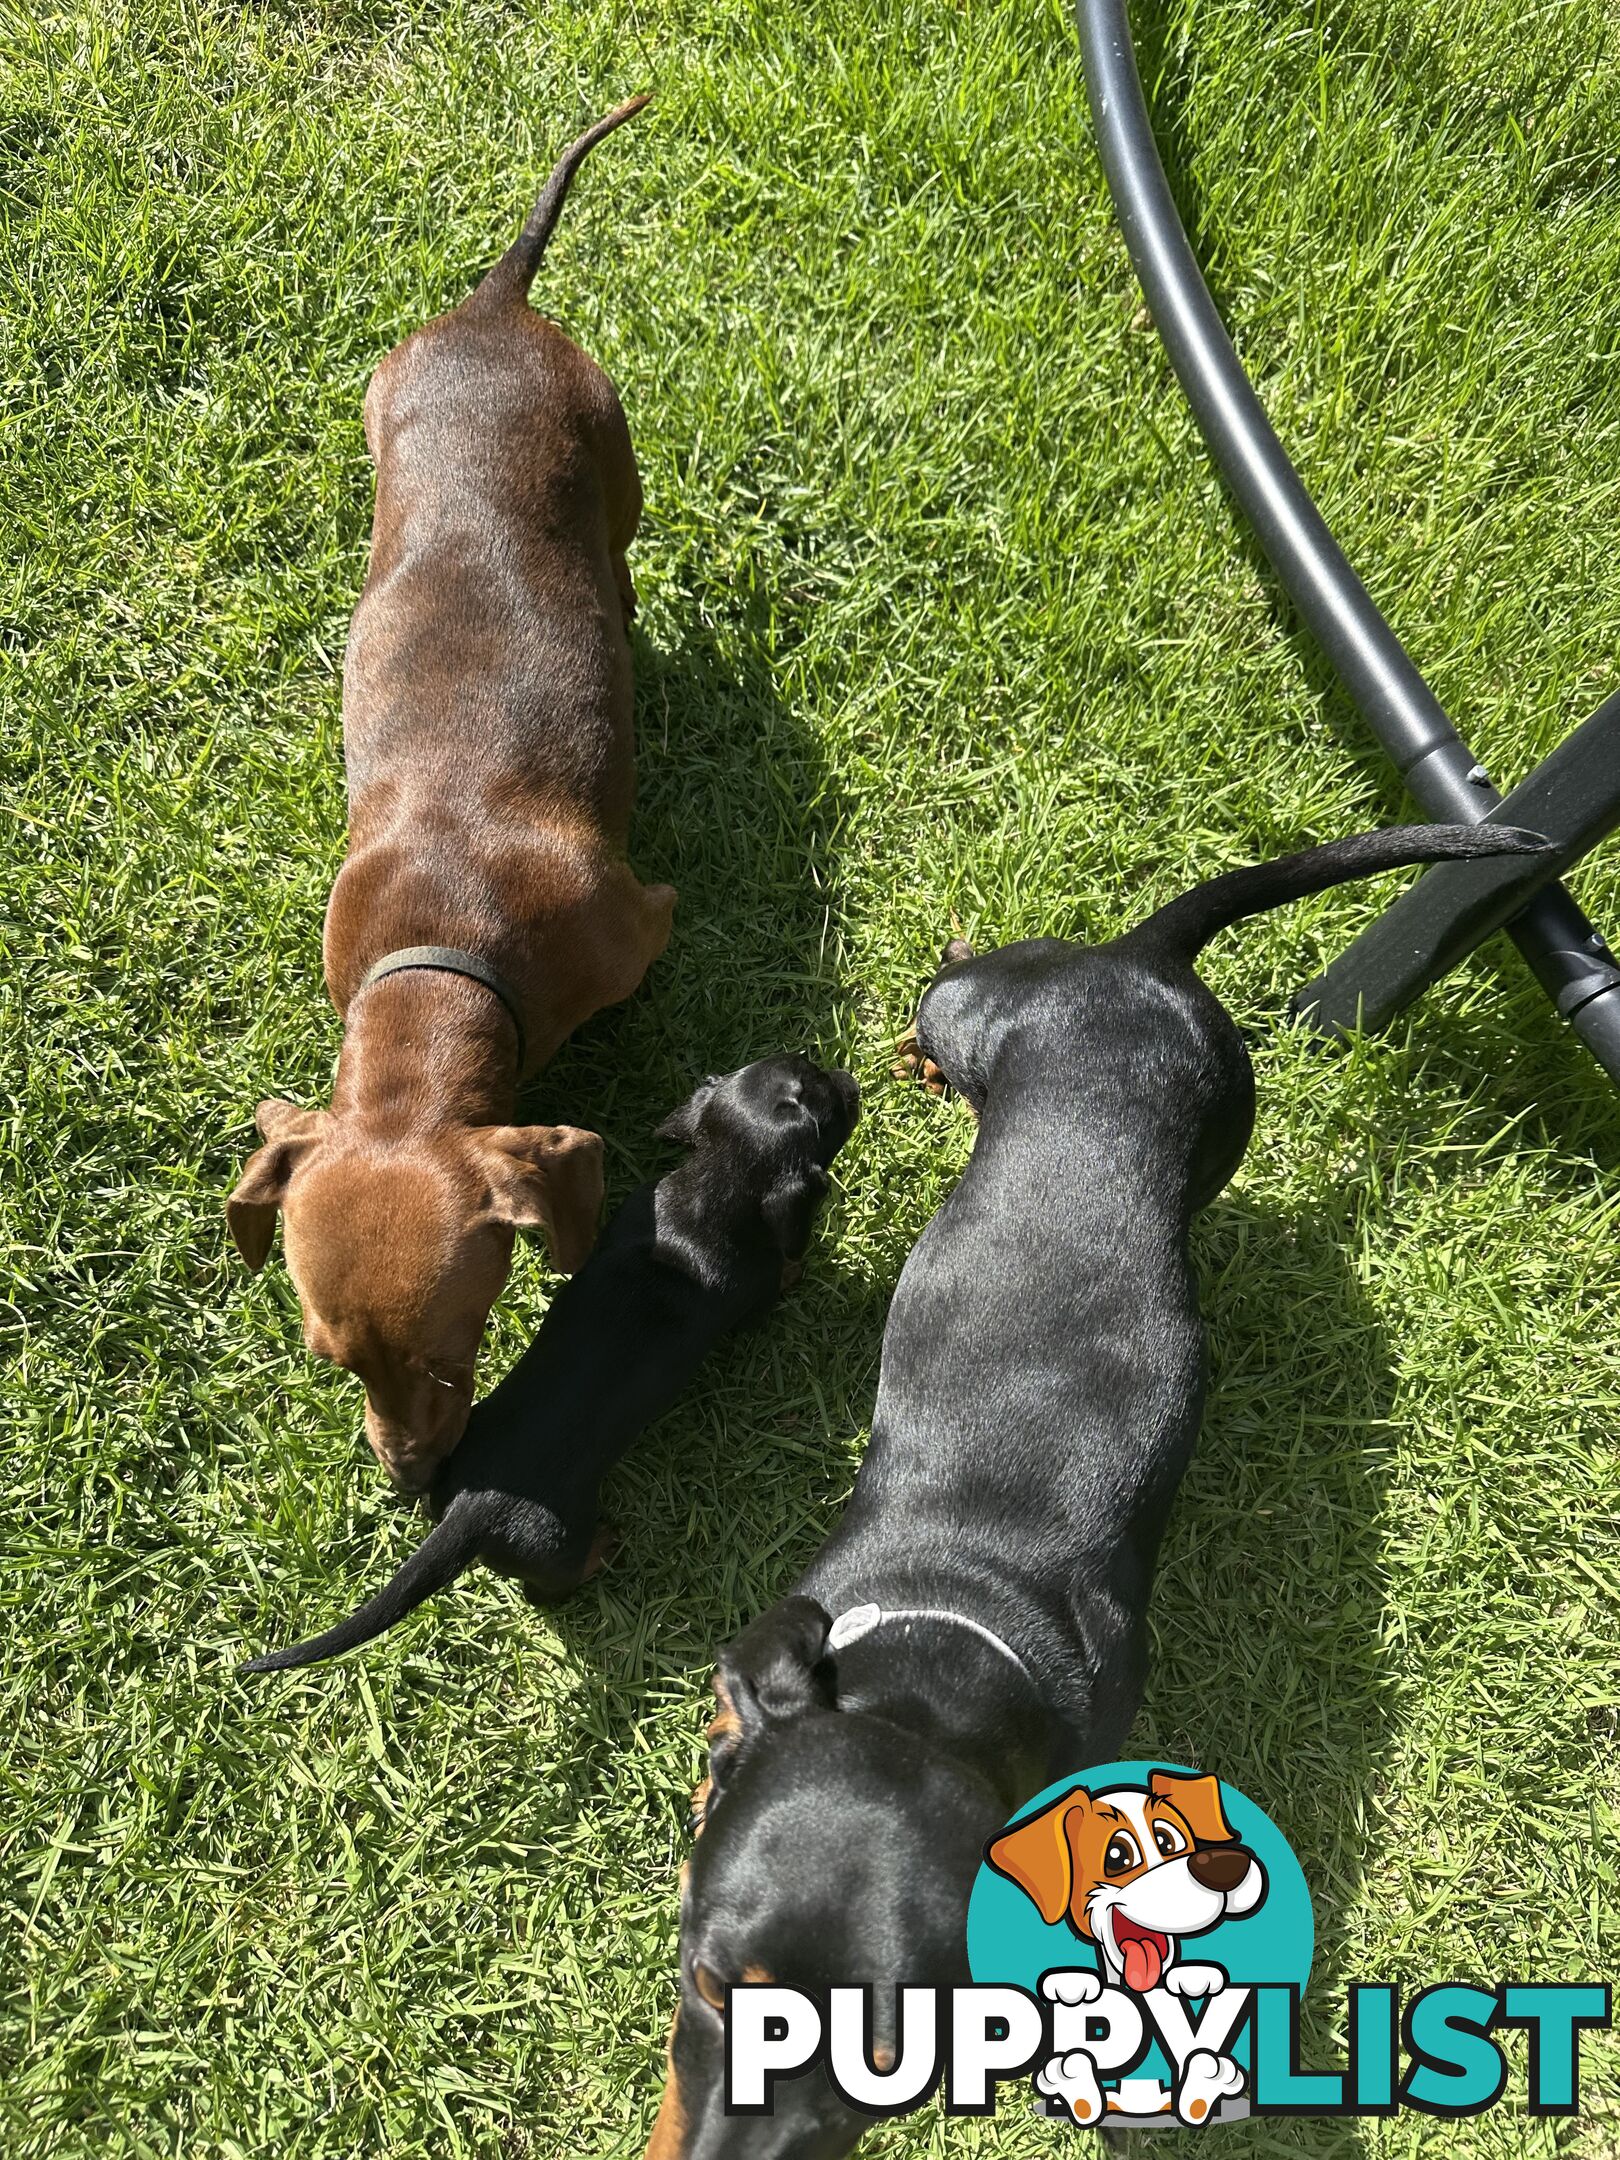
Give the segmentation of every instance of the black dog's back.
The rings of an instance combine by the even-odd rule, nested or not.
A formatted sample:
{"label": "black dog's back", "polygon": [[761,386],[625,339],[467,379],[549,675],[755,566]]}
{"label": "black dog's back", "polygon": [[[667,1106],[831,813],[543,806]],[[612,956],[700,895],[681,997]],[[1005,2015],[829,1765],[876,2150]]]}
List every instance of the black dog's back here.
{"label": "black dog's back", "polygon": [[[893,1572],[892,1538],[902,1537],[907,1584],[970,1576],[995,1585],[981,1618],[1026,1601],[1025,1643],[1073,1598],[1070,1621],[1096,1653],[1090,1676],[1053,1642],[1052,1670],[1077,1684],[1056,1688],[1074,1731],[1105,1757],[1135,1703],[1146,1595],[1165,1518],[1191,1451],[1202,1412],[1204,1342],[1187,1236],[1192,1218],[1238,1169],[1252,1129],[1255,1096],[1248,1052],[1229,1014],[1195,972],[1196,954],[1221,928],[1309,893],[1407,863],[1536,850],[1545,843],[1510,829],[1415,826],[1362,835],[1211,879],[1100,947],[1044,938],[951,962],[928,989],[917,1018],[917,1046],[971,1102],[981,1121],[969,1166],[908,1257],[890,1310],[870,1447],[848,1511],[803,1584],[830,1609]],[[901,1602],[938,1602],[914,1587]]]}

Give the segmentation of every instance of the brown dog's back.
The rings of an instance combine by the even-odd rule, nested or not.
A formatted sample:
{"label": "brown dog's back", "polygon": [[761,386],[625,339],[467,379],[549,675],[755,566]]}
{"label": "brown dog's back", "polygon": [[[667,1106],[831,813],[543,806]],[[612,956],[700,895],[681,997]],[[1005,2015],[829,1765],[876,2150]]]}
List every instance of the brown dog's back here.
{"label": "brown dog's back", "polygon": [[627,626],[635,599],[625,558],[642,500],[628,429],[611,380],[525,297],[577,167],[593,145],[647,101],[635,99],[580,137],[560,159],[522,233],[466,302],[410,336],[378,367],[366,396],[366,435],[378,473],[372,556],[345,655],[343,712],[350,812],[349,850],[326,911],[325,974],[346,1029],[331,1109],[318,1115],[270,1101],[258,1115],[265,1140],[231,1199],[232,1228],[249,1266],[262,1266],[279,1206],[310,1345],[365,1380],[371,1444],[400,1481],[422,1485],[463,1429],[486,1315],[506,1276],[514,1229],[543,1223],[560,1266],[575,1267],[589,1249],[601,1198],[600,1140],[574,1128],[513,1125],[518,1087],[584,1019],[631,994],[669,938],[674,890],[640,885],[624,854],[633,789],[632,668]]}
{"label": "brown dog's back", "polygon": [[[618,850],[625,843],[632,795],[631,668],[625,629],[634,596],[624,555],[641,516],[641,488],[624,414],[609,376],[526,299],[574,175],[591,148],[649,102],[630,100],[578,138],[560,159],[521,234],[463,304],[409,336],[376,370],[366,396],[365,429],[378,474],[371,567],[353,621],[345,669],[345,743],[352,817],[362,825],[368,788],[409,744],[412,780],[436,790],[443,781],[498,822],[503,806],[532,818],[532,789],[567,826],[571,813]],[[352,827],[351,851],[367,837]]]}

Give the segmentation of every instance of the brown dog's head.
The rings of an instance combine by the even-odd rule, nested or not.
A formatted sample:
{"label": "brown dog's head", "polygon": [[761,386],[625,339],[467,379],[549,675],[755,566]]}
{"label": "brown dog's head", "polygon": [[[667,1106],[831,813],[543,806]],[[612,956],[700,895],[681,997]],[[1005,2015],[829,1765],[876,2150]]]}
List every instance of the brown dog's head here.
{"label": "brown dog's head", "polygon": [[489,1313],[508,1275],[515,1228],[543,1225],[558,1269],[572,1273],[590,1253],[602,1199],[602,1143],[597,1135],[571,1127],[441,1126],[412,1130],[385,1142],[336,1112],[309,1112],[275,1100],[259,1104],[255,1119],[266,1144],[251,1157],[227,1206],[231,1233],[246,1264],[256,1272],[268,1257],[278,1209],[284,1213],[286,1256],[301,1302],[309,1350],[357,1373],[367,1389],[367,1436],[383,1468],[406,1491],[422,1490],[463,1433],[472,1399],[476,1356]]}

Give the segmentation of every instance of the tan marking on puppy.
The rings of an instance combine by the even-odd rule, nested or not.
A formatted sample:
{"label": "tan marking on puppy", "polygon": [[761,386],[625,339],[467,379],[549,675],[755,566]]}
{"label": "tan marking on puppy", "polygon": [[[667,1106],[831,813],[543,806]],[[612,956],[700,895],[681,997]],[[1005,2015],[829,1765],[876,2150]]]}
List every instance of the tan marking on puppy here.
{"label": "tan marking on puppy", "polygon": [[706,1737],[712,1747],[714,1741],[740,1737],[742,1730],[741,1717],[729,1694],[723,1673],[716,1671],[711,1682],[719,1707],[706,1729]]}
{"label": "tan marking on puppy", "polygon": [[672,2024],[666,2055],[666,2080],[659,2110],[646,2150],[645,2160],[683,2160],[688,2134],[688,2114],[680,2088],[674,2057],[675,2034],[678,2026],[678,2016]]}
{"label": "tan marking on puppy", "polygon": [[775,1985],[775,1977],[768,1969],[756,1962],[744,1967],[742,1977],[743,1981],[748,1984],[765,1985]]}

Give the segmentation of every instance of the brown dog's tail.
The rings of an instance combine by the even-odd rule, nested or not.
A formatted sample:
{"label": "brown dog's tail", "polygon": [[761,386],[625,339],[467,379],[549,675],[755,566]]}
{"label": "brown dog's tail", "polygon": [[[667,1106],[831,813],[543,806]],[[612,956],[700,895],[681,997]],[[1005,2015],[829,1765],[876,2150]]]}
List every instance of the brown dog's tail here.
{"label": "brown dog's tail", "polygon": [[433,1594],[447,1587],[477,1559],[486,1526],[475,1495],[457,1495],[443,1518],[388,1583],[345,1620],[314,1639],[246,1661],[241,1671],[259,1673],[304,1666],[342,1654],[377,1637]]}
{"label": "brown dog's tail", "polygon": [[510,305],[524,300],[536,274],[578,168],[595,145],[651,102],[651,93],[636,96],[607,115],[575,140],[559,159],[521,233],[479,284],[472,298],[486,302]]}
{"label": "brown dog's tail", "polygon": [[1126,935],[1125,942],[1155,948],[1189,964],[1215,935],[1237,921],[1346,882],[1392,869],[1444,860],[1552,852],[1551,844],[1540,835],[1508,826],[1417,824],[1364,833],[1213,878],[1172,901]]}

